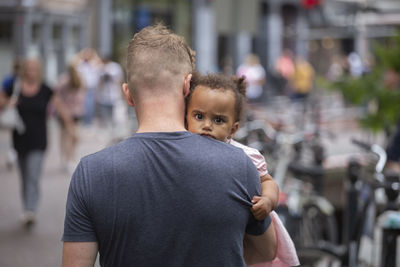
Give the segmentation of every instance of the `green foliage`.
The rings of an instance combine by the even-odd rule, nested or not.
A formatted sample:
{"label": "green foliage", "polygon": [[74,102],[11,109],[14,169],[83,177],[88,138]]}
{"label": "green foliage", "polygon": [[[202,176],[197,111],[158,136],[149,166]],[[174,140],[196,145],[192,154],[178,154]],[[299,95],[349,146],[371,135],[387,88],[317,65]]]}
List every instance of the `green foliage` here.
{"label": "green foliage", "polygon": [[328,87],[341,91],[345,100],[351,104],[363,107],[365,112],[360,121],[361,126],[374,132],[385,130],[395,125],[400,115],[400,83],[396,83],[395,87],[388,88],[385,76],[389,70],[394,70],[400,76],[400,35],[389,39],[386,45],[378,44],[374,46],[374,51],[376,58],[376,63],[372,68],[370,72],[359,78],[355,78],[348,75],[344,76],[341,80],[331,83]]}
{"label": "green foliage", "polygon": [[389,39],[387,45],[376,45],[374,50],[375,50],[376,55],[379,60],[382,67],[387,68],[391,68],[397,72],[398,73],[400,73],[400,33],[396,36]]}

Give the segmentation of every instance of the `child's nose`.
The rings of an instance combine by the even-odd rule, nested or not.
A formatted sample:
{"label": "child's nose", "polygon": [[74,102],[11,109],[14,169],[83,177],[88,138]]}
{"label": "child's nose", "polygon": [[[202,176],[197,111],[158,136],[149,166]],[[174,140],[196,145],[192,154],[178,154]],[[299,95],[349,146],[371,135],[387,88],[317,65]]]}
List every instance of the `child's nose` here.
{"label": "child's nose", "polygon": [[206,119],[205,121],[204,119],[203,129],[207,129],[210,130],[212,128],[212,124],[211,120]]}

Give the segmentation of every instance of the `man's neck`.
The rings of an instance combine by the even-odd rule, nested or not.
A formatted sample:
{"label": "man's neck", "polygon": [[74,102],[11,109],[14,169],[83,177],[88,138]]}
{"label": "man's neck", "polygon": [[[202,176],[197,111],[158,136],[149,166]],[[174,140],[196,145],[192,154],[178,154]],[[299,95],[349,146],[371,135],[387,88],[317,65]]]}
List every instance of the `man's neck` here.
{"label": "man's neck", "polygon": [[137,115],[139,126],[137,133],[146,132],[167,132],[186,131],[184,124],[184,102],[180,103],[177,103],[176,99],[172,100],[165,98],[156,100],[146,101],[146,103],[140,106],[136,106]]}

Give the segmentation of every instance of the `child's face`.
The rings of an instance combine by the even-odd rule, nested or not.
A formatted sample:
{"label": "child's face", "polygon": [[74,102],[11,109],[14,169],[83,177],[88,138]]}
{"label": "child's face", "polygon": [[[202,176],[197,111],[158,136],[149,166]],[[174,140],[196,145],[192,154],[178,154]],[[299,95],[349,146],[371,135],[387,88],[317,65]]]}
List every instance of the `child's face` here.
{"label": "child's face", "polygon": [[200,85],[196,87],[188,105],[186,117],[189,131],[216,139],[222,141],[224,141],[231,138],[238,128],[238,122],[235,122],[235,96],[233,92],[229,90],[212,90],[211,88]]}

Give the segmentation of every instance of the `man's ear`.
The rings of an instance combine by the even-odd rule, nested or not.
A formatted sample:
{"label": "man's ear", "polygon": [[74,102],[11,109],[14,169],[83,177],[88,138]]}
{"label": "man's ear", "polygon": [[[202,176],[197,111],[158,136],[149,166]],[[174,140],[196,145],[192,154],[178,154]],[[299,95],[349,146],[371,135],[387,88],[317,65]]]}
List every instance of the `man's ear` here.
{"label": "man's ear", "polygon": [[190,83],[192,76],[191,72],[190,74],[186,75],[184,79],[183,92],[184,97],[187,97],[190,91]]}
{"label": "man's ear", "polygon": [[127,83],[123,83],[122,86],[123,93],[128,104],[128,105],[133,106],[134,106],[134,101],[130,91]]}
{"label": "man's ear", "polygon": [[229,134],[228,139],[232,139],[234,135],[238,129],[239,125],[239,122],[235,122],[232,127],[231,129],[230,136]]}

